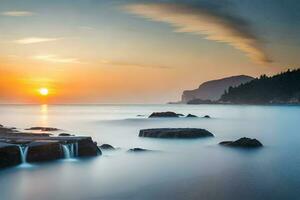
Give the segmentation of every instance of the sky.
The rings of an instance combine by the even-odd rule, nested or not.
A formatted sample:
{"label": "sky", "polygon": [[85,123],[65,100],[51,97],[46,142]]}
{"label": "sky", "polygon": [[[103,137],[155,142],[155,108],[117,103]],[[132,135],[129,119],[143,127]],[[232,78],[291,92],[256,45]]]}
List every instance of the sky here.
{"label": "sky", "polygon": [[[300,67],[300,12],[300,2],[296,0],[159,0],[152,1],[113,0],[0,0],[0,103],[53,103],[57,104],[74,103],[163,103],[179,100],[183,90],[196,88],[205,81],[241,74],[257,77],[262,74],[272,75],[289,69]],[[38,93],[41,88],[46,88],[50,91],[46,97]]]}

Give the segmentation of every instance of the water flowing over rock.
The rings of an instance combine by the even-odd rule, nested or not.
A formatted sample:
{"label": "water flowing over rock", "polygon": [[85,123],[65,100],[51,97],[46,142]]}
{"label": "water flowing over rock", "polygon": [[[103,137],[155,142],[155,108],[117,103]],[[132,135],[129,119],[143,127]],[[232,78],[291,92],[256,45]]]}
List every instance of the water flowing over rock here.
{"label": "water flowing over rock", "polygon": [[27,156],[28,150],[28,146],[23,146],[19,145],[20,153],[22,164],[28,163],[27,162]]}
{"label": "water flowing over rock", "polygon": [[209,137],[213,137],[214,135],[208,131],[204,129],[194,128],[158,128],[154,129],[144,129],[140,130],[139,135],[139,137],[143,137],[160,138],[194,138]]}

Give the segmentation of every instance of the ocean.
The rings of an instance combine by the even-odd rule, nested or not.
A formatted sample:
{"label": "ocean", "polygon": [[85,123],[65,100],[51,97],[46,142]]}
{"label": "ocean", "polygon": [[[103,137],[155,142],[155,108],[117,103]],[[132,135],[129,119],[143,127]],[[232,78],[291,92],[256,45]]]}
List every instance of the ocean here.
{"label": "ocean", "polygon": [[[119,149],[114,151],[103,151],[102,156],[90,159],[70,159],[40,164],[28,164],[6,169],[0,171],[0,199],[7,200],[51,200],[55,199],[70,200],[78,199],[89,200],[117,200],[121,199],[148,200],[158,199],[165,200],[194,200],[199,199],[208,200],[212,199],[231,200],[285,199],[294,200],[299,199],[300,187],[300,106],[262,106],[240,105],[177,105],[172,105],[0,105],[0,124],[7,126],[16,127],[21,130],[34,126],[46,126],[59,128],[66,132],[72,133],[78,136],[90,136],[99,144],[108,143]],[[170,128],[174,127],[187,128],[205,128],[216,136],[212,138],[188,139],[162,139],[138,138],[140,128]],[[242,137],[256,138],[264,144],[264,148],[256,149],[238,149],[221,146],[217,143],[226,140],[235,140]],[[152,119],[146,118],[154,111],[172,111],[184,114],[195,114],[200,118],[180,118]],[[140,153],[128,153],[128,149],[136,147],[144,148],[155,151]],[[210,115],[211,119],[201,118],[205,115]]]}

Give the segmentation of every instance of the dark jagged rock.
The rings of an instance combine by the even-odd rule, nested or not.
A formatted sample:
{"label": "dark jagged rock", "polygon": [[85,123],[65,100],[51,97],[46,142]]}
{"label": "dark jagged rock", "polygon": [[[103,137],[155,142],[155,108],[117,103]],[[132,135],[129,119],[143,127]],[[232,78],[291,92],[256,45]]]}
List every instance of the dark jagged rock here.
{"label": "dark jagged rock", "polygon": [[58,131],[61,129],[49,127],[32,127],[24,130],[42,131],[49,132],[54,131]]}
{"label": "dark jagged rock", "polygon": [[129,149],[128,152],[142,152],[151,151],[146,149],[140,148],[131,148],[133,149]]}
{"label": "dark jagged rock", "polygon": [[213,137],[214,135],[208,131],[204,129],[192,128],[159,128],[155,129],[146,129],[140,130],[139,135],[139,137],[143,137],[160,138],[192,138],[209,137]]}
{"label": "dark jagged rock", "polygon": [[19,146],[5,143],[1,142],[0,143],[0,168],[4,168],[12,166],[15,166],[21,164],[21,154]]}
{"label": "dark jagged rock", "polygon": [[86,138],[88,139],[83,139],[78,141],[78,157],[88,157],[100,155],[102,154],[101,150],[98,147],[96,142],[93,142],[91,138]]}
{"label": "dark jagged rock", "polygon": [[212,118],[208,115],[205,115],[204,118]]}
{"label": "dark jagged rock", "polygon": [[55,160],[63,158],[64,156],[62,145],[57,141],[37,141],[33,142],[28,145],[27,162],[41,162]]}
{"label": "dark jagged rock", "polygon": [[102,150],[114,150],[116,149],[112,146],[108,144],[102,144],[102,145],[98,147]]}
{"label": "dark jagged rock", "polygon": [[189,117],[193,118],[197,118],[198,116],[191,114],[189,114],[185,117],[191,118]]}
{"label": "dark jagged rock", "polygon": [[261,142],[256,139],[253,139],[244,137],[242,138],[241,138],[235,141],[225,141],[218,143],[221,145],[235,147],[253,148],[261,147],[263,146]]}
{"label": "dark jagged rock", "polygon": [[153,118],[166,117],[179,117],[183,115],[181,114],[176,114],[178,113],[167,111],[169,112],[153,112],[149,117],[149,118]]}

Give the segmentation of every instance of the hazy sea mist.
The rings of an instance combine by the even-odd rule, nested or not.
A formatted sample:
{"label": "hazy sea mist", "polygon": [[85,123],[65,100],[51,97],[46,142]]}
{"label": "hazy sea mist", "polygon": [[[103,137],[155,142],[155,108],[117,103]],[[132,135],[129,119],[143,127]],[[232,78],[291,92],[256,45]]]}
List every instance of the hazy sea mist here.
{"label": "hazy sea mist", "polygon": [[[59,128],[77,135],[90,136],[99,144],[108,143],[121,149],[116,151],[104,151],[102,156],[93,159],[75,160],[63,160],[55,162],[25,166],[21,166],[0,171],[0,189],[1,199],[23,199],[27,200],[40,199],[137,199],[206,199],[298,199],[300,190],[300,106],[242,106],[220,105],[31,105],[2,105],[0,109],[0,124],[7,126],[12,126],[22,129],[34,126],[49,126]],[[190,140],[177,140],[138,138],[138,131],[143,128],[158,128],[160,127],[192,127],[205,128],[214,134],[215,138],[210,138]],[[259,139],[266,147],[255,150],[247,150],[226,148],[218,145],[220,141],[237,139],[244,136]],[[210,115],[212,119],[196,118],[162,119],[150,119],[146,117],[154,111],[173,111],[184,114],[192,113],[199,116]],[[147,153],[127,153],[128,148],[139,147],[158,151]]]}

